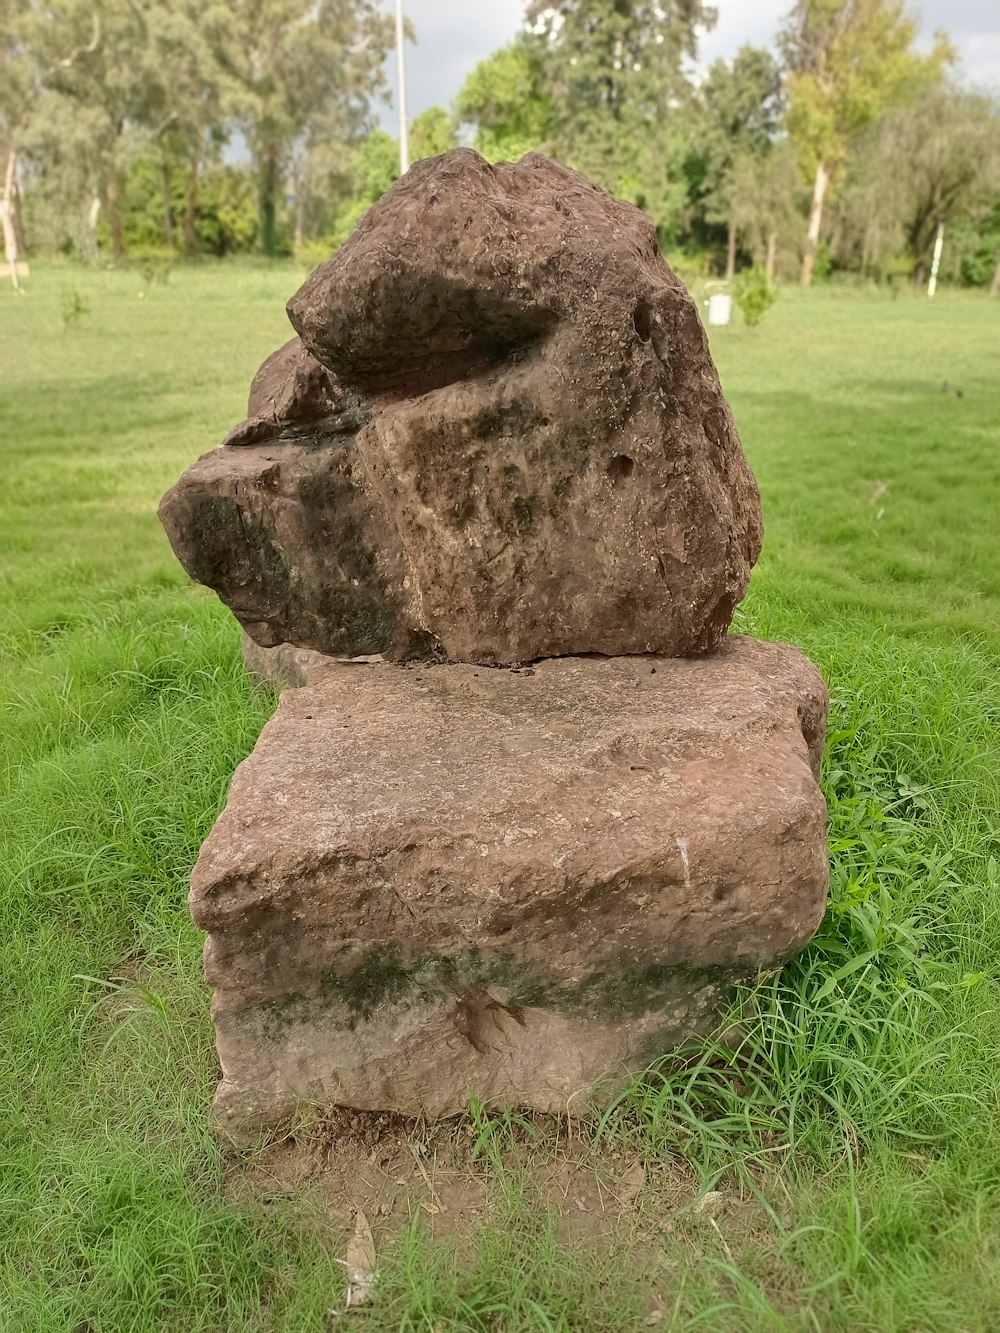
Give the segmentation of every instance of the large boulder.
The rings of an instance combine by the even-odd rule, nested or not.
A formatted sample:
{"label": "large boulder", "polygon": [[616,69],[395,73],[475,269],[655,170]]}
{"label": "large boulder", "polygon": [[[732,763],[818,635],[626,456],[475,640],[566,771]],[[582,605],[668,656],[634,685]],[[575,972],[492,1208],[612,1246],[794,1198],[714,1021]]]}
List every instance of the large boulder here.
{"label": "large boulder", "polygon": [[732,982],[775,967],[810,939],[823,914],[828,877],[824,802],[816,784],[827,700],[820,674],[799,652],[784,645],[729,638],[712,658],[563,658],[514,672],[465,665],[311,664],[303,687],[285,692],[255,749],[234,775],[227,805],[202,850],[192,880],[191,913],[208,935],[205,957],[223,1077],[215,1102],[221,1124],[240,1137],[280,1121],[304,1104],[443,1114],[461,1110],[472,1092],[489,1105],[581,1110],[643,1064],[715,1022]]}
{"label": "large boulder", "polygon": [[267,361],[255,381],[247,421],[189,470],[163,500],[161,515],[175,550],[191,576],[215,589],[260,645],[287,643],[333,655],[379,654],[503,664],[581,652],[699,654],[720,644],[747,583],[761,540],[759,500],[691,298],[660,256],[654,228],[645,215],[540,154],[492,167],[468,149],[418,163],[370,210],[346,244],[310,277],[288,307],[299,336]]}

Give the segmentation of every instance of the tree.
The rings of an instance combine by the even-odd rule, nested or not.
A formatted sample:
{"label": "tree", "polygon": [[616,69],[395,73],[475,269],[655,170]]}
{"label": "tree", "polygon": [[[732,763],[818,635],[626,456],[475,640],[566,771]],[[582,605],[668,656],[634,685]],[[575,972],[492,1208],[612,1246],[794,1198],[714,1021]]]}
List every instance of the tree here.
{"label": "tree", "polygon": [[763,266],[766,281],[769,285],[774,280],[779,244],[788,244],[800,226],[801,214],[799,210],[800,178],[793,150],[787,140],[779,140],[764,154],[743,156],[734,162],[731,178],[731,219],[736,233],[753,254],[755,263]]}
{"label": "tree", "polygon": [[735,270],[737,231],[735,185],[738,168],[744,175],[771,150],[782,108],[781,76],[776,60],[768,51],[744,45],[731,62],[719,60],[713,63],[699,91],[699,135],[703,165],[703,183],[707,220],[724,224],[727,232],[726,278],[732,280]]}
{"label": "tree", "polygon": [[905,13],[904,0],[797,0],[780,40],[787,65],[788,129],[797,147],[804,172],[813,179],[813,189],[800,279],[804,287],[810,285],[821,228],[824,204],[830,185],[843,169],[852,137],[883,110],[939,76],[944,63],[952,57],[951,46],[940,36],[930,57],[919,57],[912,49],[917,23]]}
{"label": "tree", "polygon": [[261,246],[266,255],[277,253],[279,192],[287,169],[291,169],[296,203],[296,227],[300,233],[313,181],[311,169],[317,152],[336,143],[345,154],[369,126],[371,102],[384,85],[383,59],[392,42],[392,26],[376,0],[229,0],[232,18],[219,55],[225,68],[240,84],[235,116],[247,139],[258,179]]}
{"label": "tree", "polygon": [[350,166],[350,193],[338,211],[330,241],[334,248],[343,243],[351,233],[364,213],[392,186],[399,174],[399,147],[397,141],[384,131],[376,129],[370,132],[354,150]]}
{"label": "tree", "polygon": [[[114,256],[121,257],[125,251],[120,202],[123,174],[133,146],[131,130],[141,123],[147,112],[154,64],[146,42],[147,30],[143,13],[128,0],[103,0],[97,9],[99,36],[70,63],[57,67],[49,77],[38,109],[46,124],[36,127],[43,143],[47,137],[50,153],[53,137],[64,138],[67,122],[72,125],[74,151],[85,174],[92,201],[90,216],[94,227],[101,207],[106,209]],[[74,0],[66,0],[62,11],[71,31],[85,32],[91,8]],[[53,38],[43,34],[51,19],[48,10],[38,6],[34,35],[37,49],[44,50]]]}
{"label": "tree", "polygon": [[[879,275],[893,269],[912,273],[918,283],[923,280],[939,222],[946,223],[949,242],[945,253],[951,277],[969,281],[971,254],[980,247],[979,229],[988,230],[988,220],[1000,183],[1000,119],[995,101],[944,81],[926,88],[919,97],[888,110],[856,139],[835,207],[836,260],[843,265]],[[886,162],[905,162],[906,170],[886,172]],[[983,260],[979,256],[974,267],[980,272]],[[962,273],[962,255],[968,261]]]}
{"label": "tree", "polygon": [[451,115],[441,107],[432,106],[419,115],[410,126],[409,135],[410,156],[412,161],[443,154],[455,146],[455,128]]}
{"label": "tree", "polygon": [[[81,14],[71,8],[69,14],[44,12],[25,0],[0,0],[0,167],[2,187],[0,214],[5,253],[16,255],[26,250],[21,209],[19,157],[49,85],[72,68],[79,60],[96,52],[101,34],[99,13],[88,13],[85,25],[80,26]],[[53,19],[63,20],[53,28]],[[80,37],[85,27],[88,35]]]}
{"label": "tree", "polygon": [[900,173],[904,194],[904,231],[908,250],[915,260],[919,278],[929,260],[938,224],[989,212],[1000,187],[1000,123],[997,105],[984,96],[941,83],[909,106],[888,114],[879,130],[880,146],[887,160],[907,162],[907,172]]}
{"label": "tree", "polygon": [[165,0],[145,6],[146,46],[152,60],[143,121],[160,162],[165,242],[174,245],[174,211],[171,185],[174,163],[182,163],[185,179],[183,214],[183,249],[190,256],[197,248],[196,225],[200,179],[212,146],[219,148],[226,138],[224,123],[237,88],[218,58],[218,50],[228,35],[231,13],[222,3],[206,4],[199,0]]}
{"label": "tree", "polygon": [[682,69],[685,58],[696,58],[698,30],[712,27],[716,11],[701,0],[530,0],[526,18],[545,39],[544,69],[553,107],[551,142],[555,153],[609,189],[648,210],[661,229],[680,214],[688,199],[683,167],[687,146],[685,120],[693,102],[693,90]]}
{"label": "tree", "polygon": [[22,129],[35,94],[35,79],[24,49],[17,6],[10,0],[0,0],[0,191],[0,227],[6,256],[16,256],[24,250],[20,203],[17,138]]}
{"label": "tree", "polygon": [[455,101],[455,113],[459,121],[475,126],[474,148],[490,161],[517,160],[529,151],[545,149],[551,136],[554,112],[545,77],[544,58],[548,44],[536,33],[521,31],[513,42],[477,65],[467,78]]}

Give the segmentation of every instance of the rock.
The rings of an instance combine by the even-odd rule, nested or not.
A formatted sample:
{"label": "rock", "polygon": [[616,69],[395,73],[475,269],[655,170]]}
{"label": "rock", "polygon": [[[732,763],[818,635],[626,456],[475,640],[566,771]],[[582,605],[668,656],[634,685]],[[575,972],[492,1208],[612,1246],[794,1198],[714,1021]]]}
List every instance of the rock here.
{"label": "rock", "polygon": [[265,363],[254,382],[247,421],[187,472],[162,502],[161,515],[174,549],[191,576],[215,589],[259,645],[286,643],[330,654],[512,663],[571,653],[702,654],[722,641],[761,545],[759,497],[723,396],[694,303],[660,255],[653,226],[643,214],[539,154],[492,167],[468,148],[418,163],[370,210],[346,244],[310,277],[288,307],[299,336]]}
{"label": "rock", "polygon": [[734,637],[709,659],[563,657],[515,672],[464,665],[324,664],[311,668],[306,686],[285,693],[252,754],[236,771],[225,810],[202,849],[192,880],[191,914],[209,934],[205,956],[223,1078],[215,1103],[221,1125],[244,1139],[292,1114],[301,1103],[440,1115],[460,1111],[474,1092],[488,1105],[578,1110],[681,1041],[714,1025],[731,982],[775,967],[809,940],[823,915],[828,877],[824,803],[816,783],[828,696],[816,669],[795,648]]}
{"label": "rock", "polygon": [[295,337],[267,359],[252,381],[248,404],[248,418],[232,430],[223,443],[237,447],[306,433],[312,435],[354,433],[368,418],[363,398],[340,385],[330,371],[311,356]]}
{"label": "rock", "polygon": [[241,646],[243,662],[249,674],[257,683],[280,691],[286,688],[297,688],[307,684],[310,674],[316,667],[339,661],[371,662],[381,660],[378,656],[349,659],[332,657],[309,649],[301,649],[289,644],[282,644],[272,647],[262,647],[244,632]]}
{"label": "rock", "polygon": [[191,577],[212,587],[225,586],[224,600],[256,643],[268,648],[285,642],[341,656],[381,653],[391,644],[392,657],[420,656],[428,637],[410,628],[404,612],[404,562],[396,534],[356,480],[359,458],[350,436],[329,437],[321,448],[286,441],[216,449],[199,460],[162,501],[159,514],[174,548]]}

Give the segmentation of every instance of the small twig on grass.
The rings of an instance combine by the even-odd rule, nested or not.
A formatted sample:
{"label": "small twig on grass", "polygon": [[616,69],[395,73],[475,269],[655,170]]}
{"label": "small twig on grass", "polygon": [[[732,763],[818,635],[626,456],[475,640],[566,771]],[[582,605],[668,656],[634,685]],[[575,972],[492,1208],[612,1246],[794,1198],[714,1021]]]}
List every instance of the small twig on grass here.
{"label": "small twig on grass", "polygon": [[447,1212],[447,1209],[440,1199],[421,1160],[414,1144],[410,1143],[409,1148],[418,1169],[430,1193],[432,1201],[441,1213]]}

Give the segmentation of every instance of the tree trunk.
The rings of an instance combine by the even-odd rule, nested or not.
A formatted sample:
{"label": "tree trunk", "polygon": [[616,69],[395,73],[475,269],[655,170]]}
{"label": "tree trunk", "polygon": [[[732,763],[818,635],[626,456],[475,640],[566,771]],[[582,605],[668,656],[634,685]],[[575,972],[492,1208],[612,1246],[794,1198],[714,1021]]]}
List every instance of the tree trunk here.
{"label": "tree trunk", "polygon": [[171,195],[170,166],[166,152],[161,154],[161,174],[163,197],[163,211],[165,245],[172,250],[174,246],[174,224]]}
{"label": "tree trunk", "polygon": [[184,226],[184,253],[190,257],[195,254],[197,247],[197,233],[196,229],[198,188],[203,136],[200,132],[190,159],[186,195]]}
{"label": "tree trunk", "polygon": [[996,264],[989,291],[990,297],[996,297],[1000,292],[1000,251],[997,251]]}
{"label": "tree trunk", "polygon": [[274,258],[277,248],[277,225],[276,221],[277,209],[278,171],[277,151],[272,143],[265,148],[261,166],[260,193],[261,243],[263,255]]}
{"label": "tree trunk", "polygon": [[735,275],[736,243],[736,232],[731,218],[728,225],[726,269],[725,276],[727,281],[732,281]]}
{"label": "tree trunk", "polygon": [[112,252],[115,259],[122,259],[125,254],[125,248],[117,180],[113,176],[108,179],[105,189],[105,196],[108,209],[108,218],[112,239]]}
{"label": "tree trunk", "polygon": [[4,249],[9,254],[13,248],[15,255],[23,257],[27,251],[22,217],[19,171],[16,149],[8,144],[6,153],[3,180],[3,193],[0,199],[0,214],[2,218]]}
{"label": "tree trunk", "polygon": [[765,265],[765,271],[766,279],[769,285],[773,282],[776,257],[776,247],[777,237],[776,232],[772,230],[767,235]]}
{"label": "tree trunk", "polygon": [[13,188],[11,214],[14,231],[19,254],[26,255],[28,250],[23,218],[21,186],[19,172],[15,169]]}
{"label": "tree trunk", "polygon": [[[2,232],[5,260],[15,264],[19,255],[18,239],[14,221],[14,203],[16,188],[16,152],[11,146],[7,153],[3,181],[3,192],[0,198],[0,225]],[[16,269],[12,281],[17,285]]]}
{"label": "tree trunk", "polygon": [[98,257],[96,234],[97,224],[102,204],[100,196],[95,186],[87,214],[83,245],[85,259],[92,264],[96,264]]}
{"label": "tree trunk", "polygon": [[806,248],[803,257],[800,279],[801,286],[810,287],[820,235],[824,199],[830,180],[829,170],[821,160],[817,165],[806,239]]}
{"label": "tree trunk", "polygon": [[294,242],[294,246],[296,253],[301,249],[304,239],[304,227],[306,202],[304,185],[300,182],[296,187]]}
{"label": "tree trunk", "polygon": [[924,259],[920,259],[917,263],[914,272],[914,285],[918,288],[923,288],[926,278],[926,263]]}

